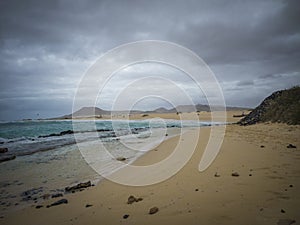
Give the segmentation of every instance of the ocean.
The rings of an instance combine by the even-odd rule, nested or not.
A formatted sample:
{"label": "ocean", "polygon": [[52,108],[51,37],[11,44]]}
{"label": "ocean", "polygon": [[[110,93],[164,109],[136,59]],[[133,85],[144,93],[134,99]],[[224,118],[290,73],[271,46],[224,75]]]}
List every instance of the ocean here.
{"label": "ocean", "polygon": [[[64,187],[81,182],[91,180],[93,184],[101,180],[101,176],[94,171],[85,161],[78,148],[79,145],[88,150],[90,145],[100,140],[112,157],[105,158],[101,158],[99,163],[108,164],[112,160],[122,157],[126,158],[126,163],[131,163],[147,151],[154,148],[166,139],[180,134],[183,128],[195,129],[196,127],[213,125],[208,122],[169,120],[155,120],[139,120],[135,121],[117,120],[77,120],[73,121],[69,120],[47,120],[0,122],[0,148],[7,148],[8,152],[0,153],[0,159],[16,156],[15,159],[0,163],[0,211],[13,210],[28,204],[37,204],[47,196],[58,194],[64,194]],[[112,172],[108,165],[106,173],[108,174]]]}

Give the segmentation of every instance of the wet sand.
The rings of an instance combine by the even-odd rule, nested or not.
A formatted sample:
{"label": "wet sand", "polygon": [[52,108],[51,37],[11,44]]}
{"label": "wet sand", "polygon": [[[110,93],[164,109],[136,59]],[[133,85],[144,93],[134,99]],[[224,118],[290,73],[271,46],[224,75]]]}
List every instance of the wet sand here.
{"label": "wet sand", "polygon": [[[246,127],[235,125],[227,125],[225,138],[219,154],[211,166],[203,172],[198,172],[198,165],[206,145],[210,132],[210,127],[201,128],[199,141],[193,156],[185,166],[175,175],[163,182],[149,186],[135,187],[120,185],[107,180],[100,182],[97,186],[88,188],[83,191],[72,194],[66,194],[62,197],[67,199],[69,203],[49,208],[45,207],[58,199],[51,199],[42,203],[43,207],[36,210],[36,205],[2,215],[1,224],[173,224],[276,224],[281,220],[296,220],[299,224],[300,218],[298,211],[300,207],[300,139],[300,126],[290,126],[282,124],[260,124]],[[159,146],[141,157],[133,164],[138,165],[149,165],[167,157],[177,143],[179,137],[174,137],[164,142]],[[188,141],[193,136],[195,131],[189,131],[180,138]],[[132,195],[143,200],[127,204],[128,198]],[[150,216],[149,209],[153,207],[157,207],[160,211]],[[297,148],[286,148],[290,144],[294,144]],[[235,172],[239,176],[231,176]],[[186,141],[186,148],[190,147]]]}

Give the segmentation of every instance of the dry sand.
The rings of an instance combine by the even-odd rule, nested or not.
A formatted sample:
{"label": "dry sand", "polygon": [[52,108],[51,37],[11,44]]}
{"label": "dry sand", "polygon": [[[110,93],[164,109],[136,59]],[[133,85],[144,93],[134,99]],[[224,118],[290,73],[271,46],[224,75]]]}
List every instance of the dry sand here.
{"label": "dry sand", "polygon": [[[181,119],[192,120],[197,118],[197,116],[200,121],[211,121],[211,113],[206,111],[200,111],[202,112],[198,112],[180,113],[181,114],[173,113],[154,113],[146,114],[148,113],[142,114],[132,114],[128,116],[128,114],[119,114],[111,116],[112,115],[103,115],[100,119],[100,117],[95,118],[96,120],[109,120],[113,119],[118,120],[126,119],[135,120],[142,120],[156,118],[169,119],[173,119],[177,120]],[[238,111],[227,111],[226,114],[226,118],[227,122],[234,123],[240,120],[242,118],[238,117],[233,117],[233,115],[240,115],[243,113],[247,114],[251,111],[244,110],[246,111],[236,110]],[[93,118],[95,117],[79,117],[73,119],[78,119],[80,120],[85,119],[89,120],[90,119],[95,119]],[[218,118],[215,119],[218,120]]]}
{"label": "dry sand", "polygon": [[[210,128],[201,128],[200,139],[194,155],[182,170],[168,180],[151,186],[139,187],[124,186],[105,180],[98,185],[77,193],[65,195],[70,203],[49,208],[44,207],[55,200],[45,201],[43,208],[37,209],[33,206],[25,209],[9,213],[0,220],[2,224],[82,224],[86,225],[93,224],[173,224],[223,224],[276,224],[281,219],[291,219],[300,222],[300,151],[300,126],[290,126],[282,124],[261,124],[245,127],[234,125],[227,126],[225,139],[220,152],[213,164],[206,171],[199,173],[198,165],[209,136]],[[176,144],[179,137],[175,137],[163,142],[160,146],[146,154],[136,161],[134,165],[147,165],[158,161],[168,156]],[[143,200],[132,204],[127,204],[127,200],[130,195],[143,198]],[[160,210],[152,216],[148,214],[150,208],[156,206]],[[193,131],[185,133],[181,138],[187,140],[193,135]],[[294,149],[285,147],[291,143],[298,147]],[[239,173],[238,177],[231,176],[233,172]],[[122,218],[126,214],[130,215],[127,219]],[[91,207],[86,207],[86,204],[91,204]],[[215,177],[216,172],[220,177]],[[186,143],[187,149],[190,144]]]}

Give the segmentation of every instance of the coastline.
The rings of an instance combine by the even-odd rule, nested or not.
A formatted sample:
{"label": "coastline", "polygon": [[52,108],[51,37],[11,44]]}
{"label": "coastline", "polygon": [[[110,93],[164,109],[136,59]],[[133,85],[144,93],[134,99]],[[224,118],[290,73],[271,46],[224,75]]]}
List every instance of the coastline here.
{"label": "coastline", "polygon": [[[220,153],[210,167],[202,173],[197,170],[197,166],[203,153],[209,134],[210,127],[201,128],[200,140],[193,156],[184,168],[171,178],[158,184],[142,187],[134,187],[119,185],[107,180],[102,181],[96,186],[84,191],[64,196],[70,203],[56,207],[35,209],[35,205],[6,215],[0,220],[7,224],[18,224],[25,221],[34,224],[137,224],[141,223],[154,224],[198,224],[202,222],[208,224],[242,224],[246,223],[257,224],[275,224],[281,219],[288,219],[300,221],[297,210],[300,206],[300,196],[299,189],[300,185],[299,170],[300,155],[297,149],[300,145],[298,138],[300,131],[300,126],[290,126],[283,124],[260,124],[247,127],[232,125],[227,126],[226,135]],[[145,154],[135,161],[133,165],[146,165],[154,163],[168,156],[179,138],[173,137],[165,141],[161,145]],[[143,198],[142,201],[127,205],[127,200],[130,195]],[[160,210],[154,215],[148,215],[149,208],[157,206]],[[289,149],[285,147],[290,143],[297,145],[296,149]],[[232,172],[237,172],[241,176],[235,177],[231,176]],[[192,134],[188,132],[181,137],[187,138]],[[50,204],[54,199],[46,201],[43,205]],[[130,216],[126,219],[122,219],[125,214]],[[86,208],[86,203],[93,206]]]}

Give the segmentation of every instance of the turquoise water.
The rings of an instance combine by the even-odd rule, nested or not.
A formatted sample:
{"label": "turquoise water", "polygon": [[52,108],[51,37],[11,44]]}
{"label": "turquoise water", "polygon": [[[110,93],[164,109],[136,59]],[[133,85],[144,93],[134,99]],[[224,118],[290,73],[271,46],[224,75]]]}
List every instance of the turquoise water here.
{"label": "turquoise water", "polygon": [[[191,129],[201,126],[209,126],[211,123],[191,121],[163,120],[123,121],[78,121],[37,121],[27,121],[0,123],[0,148],[8,147],[8,152],[0,154],[0,158],[15,155],[16,159],[0,163],[0,213],[3,212],[17,209],[28,205],[43,204],[43,195],[55,194],[59,193],[64,194],[64,187],[89,180],[96,184],[101,178],[85,161],[81,154],[78,147],[79,145],[88,151],[93,144],[100,140],[104,145],[106,150],[110,152],[111,157],[103,158],[96,162],[107,166],[107,174],[111,173],[110,163],[118,157],[126,157],[126,163],[131,163],[148,150],[155,148],[158,144],[170,137],[180,134],[182,127],[191,127]],[[33,193],[30,199],[25,198],[23,193],[33,189]]]}
{"label": "turquoise water", "polygon": [[[105,141],[109,141],[117,137],[132,134],[137,134],[149,131],[154,128],[168,128],[195,127],[211,125],[206,122],[189,121],[167,120],[162,121],[160,120],[156,120],[127,121],[123,120],[115,121],[104,120],[94,121],[70,121],[26,121],[14,122],[0,123],[0,147],[4,147],[10,150],[6,153],[2,154],[0,157],[8,155],[14,155],[19,156],[31,154],[41,151],[50,150],[60,147],[74,144],[77,142],[86,142],[101,138]],[[75,141],[74,134],[76,134],[76,139]]]}

